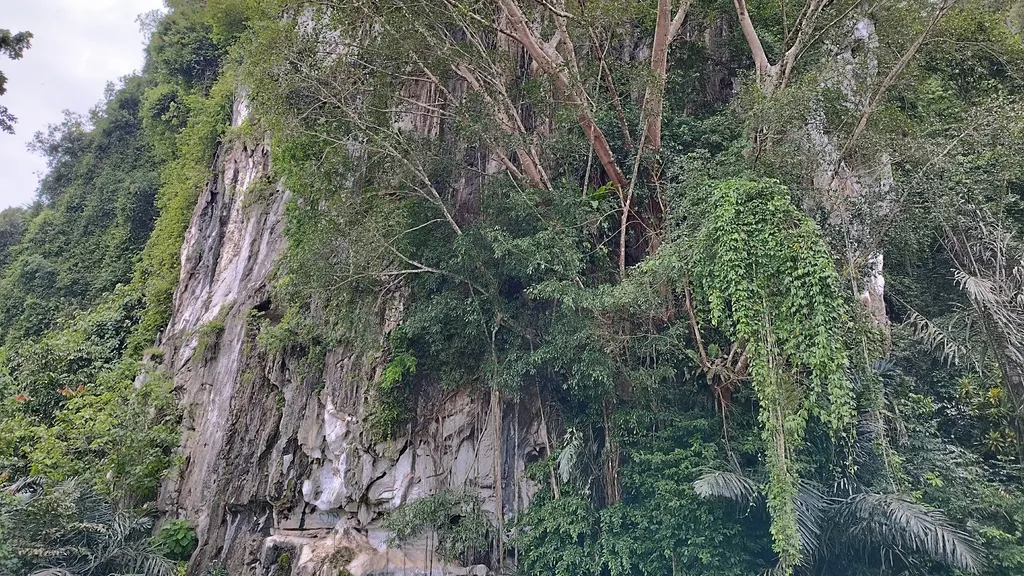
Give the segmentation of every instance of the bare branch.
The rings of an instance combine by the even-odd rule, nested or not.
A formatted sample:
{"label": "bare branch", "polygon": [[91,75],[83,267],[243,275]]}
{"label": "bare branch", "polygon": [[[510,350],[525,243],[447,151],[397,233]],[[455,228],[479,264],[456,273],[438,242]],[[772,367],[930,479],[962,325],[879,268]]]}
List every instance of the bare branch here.
{"label": "bare branch", "polygon": [[564,5],[562,10],[554,6],[545,0],[538,0],[536,1],[542,5],[556,16],[566,19],[573,20],[578,20],[574,15],[564,10]]}
{"label": "bare branch", "polygon": [[[626,180],[617,164],[614,154],[605,136],[597,125],[587,104],[586,94],[577,82],[570,82],[562,65],[566,62],[557,51],[548,51],[530,28],[521,9],[515,0],[499,0],[500,5],[505,9],[516,37],[542,70],[551,77],[557,90],[566,94],[568,103],[576,107],[580,124],[592,145],[609,179],[622,190],[626,185]],[[576,69],[576,63],[569,63],[571,68]]]}
{"label": "bare branch", "polygon": [[[824,7],[830,0],[808,0],[800,16],[797,20],[789,36],[795,33],[796,37],[792,45],[788,48],[783,56],[781,85],[786,86],[799,56],[803,53],[805,43],[810,34],[813,34],[817,19]],[[787,37],[787,44],[790,38]]]}

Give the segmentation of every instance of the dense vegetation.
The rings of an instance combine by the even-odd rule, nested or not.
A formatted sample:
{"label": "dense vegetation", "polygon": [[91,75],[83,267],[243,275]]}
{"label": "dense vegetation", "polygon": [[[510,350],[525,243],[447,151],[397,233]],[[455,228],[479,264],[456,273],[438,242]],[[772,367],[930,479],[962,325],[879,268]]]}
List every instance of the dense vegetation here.
{"label": "dense vegetation", "polygon": [[[20,532],[0,549],[0,572],[20,574],[49,566],[62,566],[82,575],[132,572],[144,562],[146,574],[176,573],[172,562],[161,562],[149,541],[152,516],[140,507],[155,499],[158,483],[174,461],[173,452],[179,441],[177,410],[171,397],[171,381],[143,360],[170,317],[172,292],[177,282],[181,243],[199,192],[208,180],[216,146],[228,128],[233,84],[227,71],[219,84],[219,71],[225,68],[230,39],[215,43],[213,17],[197,6],[173,2],[170,16],[149,18],[151,40],[144,72],[108,86],[106,98],[85,117],[71,115],[34,138],[33,148],[46,157],[49,169],[31,206],[0,212],[0,479],[11,487],[27,479],[53,486],[66,500],[33,500],[27,510],[5,491],[0,516],[0,533]],[[21,533],[26,518],[48,518],[47,506],[61,509],[65,534],[48,531]]]}
{"label": "dense vegetation", "polygon": [[[141,523],[178,441],[169,381],[157,372],[137,381],[145,351],[168,321],[182,238],[198,192],[206,182],[237,83],[247,88],[259,126],[273,135],[274,170],[296,197],[288,209],[288,245],[273,296],[284,320],[260,333],[260,345],[306,351],[310,367],[340,343],[368,349],[385,336],[389,361],[369,397],[373,433],[384,440],[415,419],[423,395],[458,387],[538,407],[553,445],[527,472],[542,488],[530,508],[515,518],[488,517],[466,493],[445,493],[397,511],[385,522],[398,541],[435,528],[445,555],[463,561],[515,562],[516,573],[565,575],[755,574],[767,569],[800,574],[1019,574],[1024,572],[1024,163],[1024,50],[1020,8],[989,0],[912,1],[873,6],[841,1],[554,1],[173,0],[168,15],[154,18],[145,71],[124,81],[86,118],[71,116],[35,141],[51,165],[34,205],[0,212],[0,475],[20,491],[29,477],[72,500],[106,499],[105,519]],[[0,566],[25,573],[77,555],[29,532],[0,542]],[[79,570],[86,574],[135,570],[160,545],[142,538],[122,545],[130,554]],[[406,293],[407,311],[398,330],[379,335],[380,303]],[[34,514],[15,495],[0,511],[0,534]],[[163,537],[165,557],[183,558],[192,542],[184,524]],[[455,509],[467,525],[448,523]]]}

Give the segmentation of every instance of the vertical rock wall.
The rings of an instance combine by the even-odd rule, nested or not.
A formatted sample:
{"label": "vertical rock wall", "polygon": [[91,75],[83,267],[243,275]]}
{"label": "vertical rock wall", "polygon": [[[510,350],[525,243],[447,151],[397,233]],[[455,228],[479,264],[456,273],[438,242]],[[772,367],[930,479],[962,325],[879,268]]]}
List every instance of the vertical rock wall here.
{"label": "vertical rock wall", "polygon": [[[188,572],[199,575],[212,566],[224,566],[230,575],[310,574],[337,575],[342,568],[353,574],[486,574],[487,567],[460,568],[437,557],[429,540],[391,547],[380,522],[383,512],[449,488],[475,495],[493,520],[510,517],[527,504],[537,489],[523,475],[527,463],[541,457],[541,435],[531,407],[501,401],[496,409],[486,393],[444,392],[423,395],[413,422],[395,440],[375,443],[364,426],[366,389],[381,373],[384,342],[378,350],[331,350],[322,368],[311,374],[299,370],[299,354],[266,354],[255,342],[253,310],[274,318],[268,291],[274,268],[285,247],[283,222],[288,193],[267,181],[271,165],[267,142],[224,142],[216,159],[216,174],[196,206],[182,250],[181,278],[175,295],[173,316],[161,342],[166,370],[172,374],[184,414],[180,466],[172,471],[162,487],[159,504],[169,517],[186,517],[196,526],[199,542]],[[394,294],[379,315],[386,334],[402,320],[403,294]],[[465,177],[455,197],[471,205],[477,183]],[[247,108],[242,97],[235,107],[234,125],[240,124]]]}

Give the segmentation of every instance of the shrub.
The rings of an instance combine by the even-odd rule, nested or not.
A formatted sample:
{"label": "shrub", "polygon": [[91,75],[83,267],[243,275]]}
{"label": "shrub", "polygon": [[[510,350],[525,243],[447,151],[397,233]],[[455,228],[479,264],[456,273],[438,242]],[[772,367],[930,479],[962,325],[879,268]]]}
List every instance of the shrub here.
{"label": "shrub", "polygon": [[188,520],[176,519],[168,522],[162,526],[154,540],[168,558],[180,561],[187,561],[196,548],[197,544],[197,535],[195,529]]}

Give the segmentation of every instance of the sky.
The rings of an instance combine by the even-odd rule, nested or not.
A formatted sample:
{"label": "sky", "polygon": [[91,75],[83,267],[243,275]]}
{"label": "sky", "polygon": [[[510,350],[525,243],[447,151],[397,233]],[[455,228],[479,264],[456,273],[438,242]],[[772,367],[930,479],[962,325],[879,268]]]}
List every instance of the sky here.
{"label": "sky", "polygon": [[9,29],[14,33],[25,30],[33,32],[32,46],[20,60],[12,61],[0,55],[0,68],[7,77],[7,91],[0,100],[18,120],[15,136],[0,132],[0,209],[29,203],[34,198],[40,173],[46,168],[44,159],[27,150],[26,146],[35,132],[46,129],[49,124],[61,121],[65,109],[84,114],[102,99],[105,85],[140,69],[143,63],[144,37],[136,21],[137,15],[164,7],[162,0],[0,0],[0,29]]}

